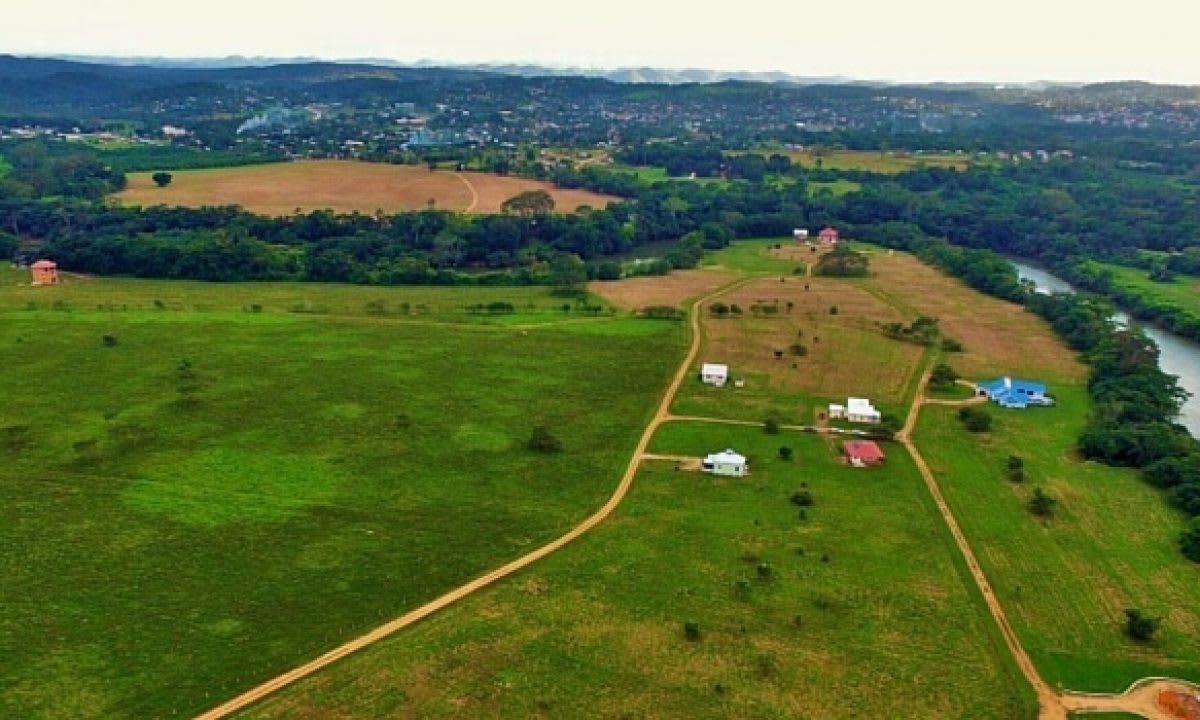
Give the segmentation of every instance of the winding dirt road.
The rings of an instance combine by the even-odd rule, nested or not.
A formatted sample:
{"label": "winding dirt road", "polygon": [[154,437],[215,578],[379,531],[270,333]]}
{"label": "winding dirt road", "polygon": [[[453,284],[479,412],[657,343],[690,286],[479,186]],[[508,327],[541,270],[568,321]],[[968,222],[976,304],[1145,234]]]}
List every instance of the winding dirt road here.
{"label": "winding dirt road", "polygon": [[463,212],[472,213],[478,205],[479,201],[479,194],[474,186],[462,173],[454,172],[454,174],[467,188],[471,194],[472,200],[468,207]]}
{"label": "winding dirt road", "polygon": [[217,720],[228,716],[299,680],[311,675],[333,663],[390,635],[553,553],[597,526],[612,513],[628,493],[652,437],[662,423],[670,418],[669,408],[699,351],[702,339],[699,322],[702,304],[744,284],[753,278],[745,278],[724,286],[695,301],[690,310],[691,343],[688,350],[661,399],[655,415],[643,432],[619,483],[607,502],[593,514],[559,538],[445,594],[365,634],[331,650],[309,662],[264,683],[198,716],[195,720]]}

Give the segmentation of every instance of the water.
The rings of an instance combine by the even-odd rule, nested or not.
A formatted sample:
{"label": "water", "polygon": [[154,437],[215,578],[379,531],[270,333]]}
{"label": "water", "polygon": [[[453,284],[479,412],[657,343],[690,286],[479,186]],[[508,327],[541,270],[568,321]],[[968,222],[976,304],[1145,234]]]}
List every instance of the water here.
{"label": "water", "polygon": [[[1178,377],[1180,386],[1192,395],[1182,406],[1178,420],[1195,437],[1200,438],[1200,345],[1153,326],[1145,325],[1140,328],[1160,349],[1159,366],[1165,372]],[[1036,292],[1045,294],[1075,292],[1074,288],[1067,282],[1042,269],[1012,260],[1020,278],[1033,282]],[[1125,312],[1116,312],[1112,320],[1119,325],[1128,326],[1132,320]]]}

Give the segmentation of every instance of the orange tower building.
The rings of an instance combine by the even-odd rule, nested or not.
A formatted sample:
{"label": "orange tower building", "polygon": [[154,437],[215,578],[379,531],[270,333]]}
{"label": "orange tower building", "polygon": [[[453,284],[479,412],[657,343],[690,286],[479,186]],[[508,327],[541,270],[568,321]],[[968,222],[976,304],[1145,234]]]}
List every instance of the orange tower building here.
{"label": "orange tower building", "polygon": [[46,285],[56,283],[58,279],[57,274],[57,264],[52,261],[43,259],[35,262],[31,265],[32,277],[33,284],[38,285]]}

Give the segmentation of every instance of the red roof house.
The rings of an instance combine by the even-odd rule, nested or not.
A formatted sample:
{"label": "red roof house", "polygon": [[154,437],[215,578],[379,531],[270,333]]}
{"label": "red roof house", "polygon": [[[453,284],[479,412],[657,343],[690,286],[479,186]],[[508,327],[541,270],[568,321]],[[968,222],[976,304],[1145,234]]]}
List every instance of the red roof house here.
{"label": "red roof house", "polygon": [[844,443],[844,451],[851,464],[855,466],[876,465],[882,463],[885,458],[884,453],[877,443],[867,440],[849,440]]}
{"label": "red roof house", "polygon": [[822,242],[835,243],[837,242],[839,238],[838,231],[832,227],[826,227],[819,232],[819,237]]}
{"label": "red roof house", "polygon": [[31,265],[32,281],[34,285],[42,285],[53,284],[57,282],[57,265],[52,261],[43,259],[35,262]]}

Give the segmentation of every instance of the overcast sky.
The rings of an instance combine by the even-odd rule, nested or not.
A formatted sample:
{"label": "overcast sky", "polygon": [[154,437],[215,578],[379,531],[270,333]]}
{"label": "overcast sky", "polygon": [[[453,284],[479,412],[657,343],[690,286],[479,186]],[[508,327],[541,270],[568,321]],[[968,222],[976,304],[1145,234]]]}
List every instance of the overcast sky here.
{"label": "overcast sky", "polygon": [[598,2],[531,0],[343,0],[331,1],[213,0],[174,3],[167,0],[9,0],[0,14],[0,52],[23,54],[87,54],[192,57],[237,55],[289,57],[427,59],[451,62],[519,62],[596,67],[658,66],[746,70],[779,70],[807,76],[844,75],[856,78],[913,81],[1143,80],[1200,84],[1200,49],[1195,42],[1200,24],[1200,4],[1192,0],[801,0],[739,0],[707,3],[703,0],[605,0]]}

